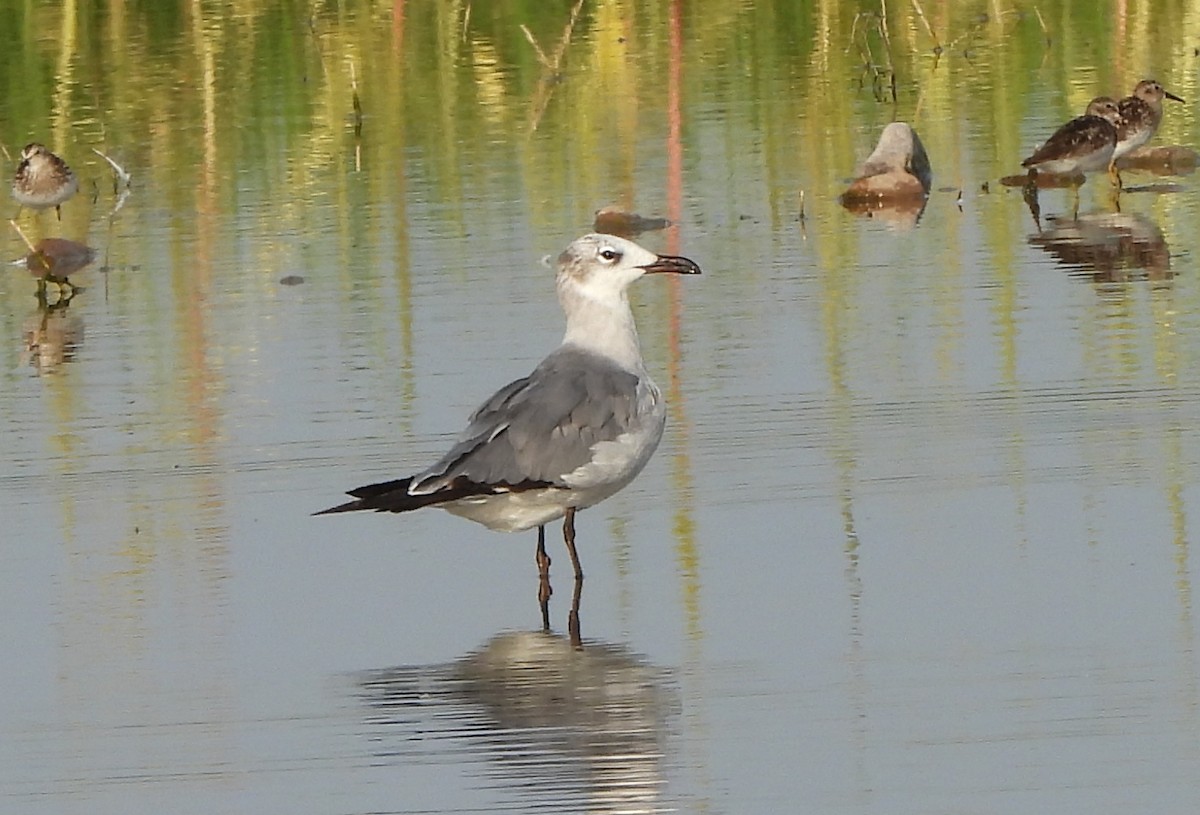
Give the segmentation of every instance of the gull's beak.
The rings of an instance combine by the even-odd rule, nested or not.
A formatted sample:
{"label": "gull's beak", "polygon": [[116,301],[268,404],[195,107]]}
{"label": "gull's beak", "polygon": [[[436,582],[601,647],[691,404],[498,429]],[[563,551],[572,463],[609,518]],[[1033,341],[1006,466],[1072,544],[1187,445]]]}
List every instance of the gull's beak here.
{"label": "gull's beak", "polygon": [[1186,101],[1178,96],[1169,92],[1164,90],[1164,96],[1169,99],[1182,103]]}
{"label": "gull's beak", "polygon": [[701,270],[697,264],[688,258],[678,256],[660,255],[652,262],[641,267],[646,274],[653,273],[700,274]]}

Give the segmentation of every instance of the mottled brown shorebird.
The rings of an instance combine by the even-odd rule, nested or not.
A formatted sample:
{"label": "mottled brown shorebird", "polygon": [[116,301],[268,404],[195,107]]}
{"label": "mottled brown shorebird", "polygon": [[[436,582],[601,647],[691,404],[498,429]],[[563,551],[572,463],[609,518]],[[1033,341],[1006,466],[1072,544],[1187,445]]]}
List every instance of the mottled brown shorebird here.
{"label": "mottled brown shorebird", "polygon": [[1162,100],[1166,98],[1174,101],[1183,102],[1182,98],[1167,91],[1155,80],[1147,79],[1139,82],[1131,95],[1120,100],[1119,107],[1121,121],[1118,125],[1118,134],[1117,143],[1110,163],[1109,172],[1115,183],[1120,184],[1120,178],[1116,166],[1116,161],[1149,141],[1160,126],[1163,114]]}
{"label": "mottled brown shorebird", "polygon": [[1089,104],[1084,115],[1074,118],[1058,128],[1044,144],[1021,163],[1023,167],[1054,175],[1081,176],[1086,173],[1105,169],[1111,162],[1117,142],[1117,135],[1121,120],[1118,103],[1110,97],[1096,97]]}
{"label": "mottled brown shorebird", "polygon": [[12,186],[12,195],[20,206],[38,210],[54,207],[61,221],[61,205],[78,192],[78,181],[74,173],[64,161],[40,143],[30,143],[24,147]]}
{"label": "mottled brown shorebird", "polygon": [[1113,159],[1118,159],[1145,143],[1155,134],[1161,123],[1163,114],[1162,100],[1166,98],[1174,101],[1183,102],[1182,98],[1167,91],[1155,80],[1142,80],[1137,85],[1131,95],[1120,100],[1119,109],[1122,121],[1118,128],[1118,140]]}

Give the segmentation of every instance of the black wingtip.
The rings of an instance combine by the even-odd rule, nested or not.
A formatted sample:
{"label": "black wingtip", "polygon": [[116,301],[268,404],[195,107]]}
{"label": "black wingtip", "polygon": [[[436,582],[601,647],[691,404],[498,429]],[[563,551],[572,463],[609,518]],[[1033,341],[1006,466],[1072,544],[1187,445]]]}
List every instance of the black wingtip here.
{"label": "black wingtip", "polygon": [[356,500],[322,510],[312,513],[312,516],[331,514],[353,511],[365,508],[362,501]]}
{"label": "black wingtip", "polygon": [[348,491],[347,494],[357,499],[316,512],[312,513],[313,516],[365,510],[377,510],[402,511],[381,505],[379,499],[385,496],[393,499],[392,504],[404,502],[395,500],[399,497],[407,496],[407,491],[412,478],[405,478],[362,486]]}

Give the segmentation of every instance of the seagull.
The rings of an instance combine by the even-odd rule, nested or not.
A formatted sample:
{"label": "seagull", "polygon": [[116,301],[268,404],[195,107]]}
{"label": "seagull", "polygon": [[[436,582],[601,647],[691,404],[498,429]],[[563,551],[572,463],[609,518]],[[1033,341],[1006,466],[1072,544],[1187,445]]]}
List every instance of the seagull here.
{"label": "seagull", "polygon": [[61,205],[78,192],[78,180],[74,173],[64,161],[44,146],[36,142],[25,145],[12,185],[12,195],[20,206],[38,210],[53,207],[61,221]]}
{"label": "seagull", "polygon": [[545,582],[551,562],[545,551],[545,524],[563,517],[563,533],[578,588],[584,578],[575,547],[574,514],[615,494],[634,479],[650,459],[662,437],[666,415],[665,400],[645,368],[627,293],[628,287],[645,273],[700,274],[700,268],[688,258],[657,254],[618,236],[590,233],[575,240],[557,257],[556,290],[567,321],[563,342],[528,375],[497,390],[472,415],[451,449],[433,465],[411,477],[362,486],[347,493],[355,499],[314,514],[367,510],[398,513],[434,505],[498,531],[511,532],[539,528],[536,561]]}

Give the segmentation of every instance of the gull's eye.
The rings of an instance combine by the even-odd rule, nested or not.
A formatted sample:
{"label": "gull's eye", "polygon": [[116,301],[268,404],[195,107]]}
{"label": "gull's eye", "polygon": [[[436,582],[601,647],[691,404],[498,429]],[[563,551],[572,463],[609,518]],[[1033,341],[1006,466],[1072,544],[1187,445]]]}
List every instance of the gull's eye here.
{"label": "gull's eye", "polygon": [[620,259],[621,253],[609,247],[605,247],[599,251],[599,257],[606,262],[613,263]]}

